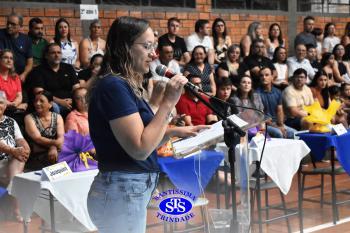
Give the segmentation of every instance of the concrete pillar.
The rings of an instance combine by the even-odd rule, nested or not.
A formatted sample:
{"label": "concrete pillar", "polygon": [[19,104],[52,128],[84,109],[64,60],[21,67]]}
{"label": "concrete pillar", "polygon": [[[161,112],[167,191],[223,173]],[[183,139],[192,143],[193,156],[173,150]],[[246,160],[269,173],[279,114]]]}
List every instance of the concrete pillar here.
{"label": "concrete pillar", "polygon": [[299,32],[297,32],[297,1],[295,0],[288,0],[288,36],[289,46],[288,51],[289,55],[294,55],[294,40],[296,36]]}

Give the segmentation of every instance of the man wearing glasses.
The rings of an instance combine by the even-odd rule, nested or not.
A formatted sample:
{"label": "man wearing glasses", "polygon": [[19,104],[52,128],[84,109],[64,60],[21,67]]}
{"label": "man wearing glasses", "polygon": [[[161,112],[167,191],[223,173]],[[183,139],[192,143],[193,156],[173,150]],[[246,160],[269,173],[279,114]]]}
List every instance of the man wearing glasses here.
{"label": "man wearing glasses", "polygon": [[180,74],[180,68],[178,63],[174,58],[174,51],[173,47],[169,44],[165,43],[157,47],[159,47],[159,58],[151,62],[150,67],[151,72],[152,74],[152,78],[151,78],[154,82],[159,81],[163,81],[167,82],[169,80],[168,78],[159,76],[155,71],[157,66],[161,64],[166,66],[167,67],[175,74]]}
{"label": "man wearing glasses", "polygon": [[7,24],[6,28],[0,30],[0,50],[5,49],[9,49],[13,51],[15,59],[14,63],[15,65],[16,73],[18,73],[22,82],[24,82],[28,74],[31,70],[33,65],[32,44],[30,38],[26,35],[20,32],[22,28],[23,24],[23,18],[20,14],[12,13],[7,18]]}

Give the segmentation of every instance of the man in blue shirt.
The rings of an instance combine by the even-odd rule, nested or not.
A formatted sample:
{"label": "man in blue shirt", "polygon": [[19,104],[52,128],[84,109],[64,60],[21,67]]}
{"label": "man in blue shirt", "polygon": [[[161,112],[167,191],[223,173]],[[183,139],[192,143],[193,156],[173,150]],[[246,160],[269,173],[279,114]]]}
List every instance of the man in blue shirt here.
{"label": "man in blue shirt", "polygon": [[33,65],[32,48],[32,42],[28,36],[20,32],[22,28],[23,24],[23,18],[20,14],[12,13],[7,18],[7,24],[6,28],[0,30],[0,50],[5,49],[9,49],[13,51],[15,59],[14,64],[15,62],[15,67],[16,71],[19,75],[22,82],[24,82],[28,74],[31,70]]}
{"label": "man in blue shirt", "polygon": [[282,95],[280,90],[274,87],[273,87],[272,83],[273,77],[271,69],[268,67],[262,67],[259,72],[260,77],[261,85],[257,90],[260,96],[264,106],[264,112],[272,119],[267,122],[267,130],[268,134],[272,137],[279,138],[294,138],[294,134],[296,130],[285,125],[284,124],[284,114],[282,104]]}

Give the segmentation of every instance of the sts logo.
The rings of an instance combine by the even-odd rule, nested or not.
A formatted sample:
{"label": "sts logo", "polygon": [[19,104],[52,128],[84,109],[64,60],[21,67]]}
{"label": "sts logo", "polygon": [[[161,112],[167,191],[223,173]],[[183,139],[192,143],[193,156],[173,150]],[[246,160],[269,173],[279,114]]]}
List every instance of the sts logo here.
{"label": "sts logo", "polygon": [[193,203],[196,197],[190,193],[186,191],[175,189],[171,189],[173,190],[168,190],[164,192],[158,193],[157,195],[153,196],[153,200],[159,202],[159,210],[161,210],[157,212],[157,218],[158,218],[164,221],[173,222],[180,222],[187,221],[195,216],[191,211],[193,206]]}

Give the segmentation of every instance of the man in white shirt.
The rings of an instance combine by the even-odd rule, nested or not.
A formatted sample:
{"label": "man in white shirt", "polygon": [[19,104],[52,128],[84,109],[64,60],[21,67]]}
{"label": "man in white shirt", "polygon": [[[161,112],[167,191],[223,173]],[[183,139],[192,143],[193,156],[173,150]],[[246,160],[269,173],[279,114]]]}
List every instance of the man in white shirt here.
{"label": "man in white shirt", "polygon": [[209,35],[210,35],[210,25],[208,20],[206,20],[200,19],[196,21],[195,26],[195,32],[188,37],[186,38],[186,42],[187,50],[191,53],[196,46],[201,45],[205,47],[208,54],[208,58],[209,64],[213,65],[214,63],[214,56],[215,54],[212,42]]}
{"label": "man in white shirt", "polygon": [[298,44],[295,49],[296,51],[296,56],[290,57],[287,59],[288,71],[288,77],[292,77],[295,70],[299,69],[300,68],[304,69],[307,73],[307,83],[310,83],[313,78],[315,74],[315,72],[308,59],[306,59],[307,51],[306,46],[303,44]]}
{"label": "man in white shirt", "polygon": [[179,74],[180,72],[180,68],[178,63],[174,58],[173,60],[174,51],[173,46],[172,48],[171,44],[163,43],[163,44],[159,46],[159,58],[151,62],[150,66],[151,74],[152,72],[152,77],[151,79],[153,84],[158,81],[163,81],[167,82],[169,79],[165,77],[159,76],[155,71],[157,66],[162,64],[163,65],[167,66],[174,74]]}

